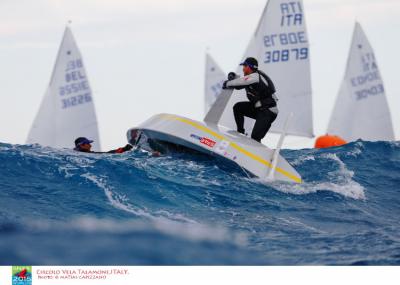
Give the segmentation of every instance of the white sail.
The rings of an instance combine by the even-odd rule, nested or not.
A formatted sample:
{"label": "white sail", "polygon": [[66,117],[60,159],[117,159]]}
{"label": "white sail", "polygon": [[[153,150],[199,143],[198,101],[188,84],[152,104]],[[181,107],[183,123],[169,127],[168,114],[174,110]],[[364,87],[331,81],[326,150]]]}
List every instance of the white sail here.
{"label": "white sail", "polygon": [[59,148],[69,148],[74,147],[74,140],[78,137],[83,136],[95,141],[93,142],[93,150],[100,150],[100,141],[93,99],[91,91],[81,55],[69,27],[67,27],[64,34],[50,82],[38,112],[31,128],[27,139],[27,143],[38,143],[45,146],[49,146]]}
{"label": "white sail", "polygon": [[[259,69],[265,72],[273,81],[277,91],[279,115],[272,125],[270,132],[282,132],[288,114],[293,113],[293,120],[286,134],[313,137],[312,108],[311,83],[310,74],[309,47],[303,5],[302,1],[269,0],[265,8],[255,33],[251,39],[243,58],[254,57],[259,61]],[[247,101],[244,91],[235,91],[225,109],[219,124],[236,130],[232,107],[235,103],[241,101]],[[245,118],[245,125],[246,133],[252,134],[246,127],[249,118]]]}
{"label": "white sail", "polygon": [[348,142],[360,139],[372,141],[383,140],[394,140],[394,133],[390,113],[385,94],[384,87],[378,67],[373,50],[359,23],[356,23],[344,78],[342,82],[330,120],[328,127],[328,134],[337,135],[341,137]]}
{"label": "white sail", "polygon": [[222,86],[223,82],[227,79],[226,75],[211,56],[207,52],[206,57],[205,83],[205,95],[204,100],[205,114],[206,114],[222,90]]}

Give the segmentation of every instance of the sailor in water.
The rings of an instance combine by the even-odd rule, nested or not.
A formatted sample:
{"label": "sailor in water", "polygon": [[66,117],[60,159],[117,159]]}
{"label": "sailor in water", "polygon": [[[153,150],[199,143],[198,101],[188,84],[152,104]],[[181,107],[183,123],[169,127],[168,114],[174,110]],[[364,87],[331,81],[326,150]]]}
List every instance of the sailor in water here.
{"label": "sailor in water", "polygon": [[234,115],[237,127],[237,131],[243,134],[245,133],[244,124],[244,116],[255,119],[255,123],[252,131],[251,138],[259,142],[263,139],[270,128],[272,123],[276,118],[278,113],[276,91],[273,82],[265,73],[258,69],[258,63],[256,59],[251,57],[249,57],[242,63],[244,76],[236,79],[225,81],[223,85],[223,89],[232,88],[237,89],[241,89],[245,88],[247,97],[250,101],[240,102],[236,103],[233,108]]}
{"label": "sailor in water", "polygon": [[107,152],[97,152],[91,151],[91,146],[92,148],[91,142],[92,144],[93,140],[90,140],[85,137],[78,137],[75,141],[75,146],[74,150],[76,151],[88,153],[122,153],[131,150],[133,147],[129,144],[128,144],[125,146],[117,149],[111,150]]}

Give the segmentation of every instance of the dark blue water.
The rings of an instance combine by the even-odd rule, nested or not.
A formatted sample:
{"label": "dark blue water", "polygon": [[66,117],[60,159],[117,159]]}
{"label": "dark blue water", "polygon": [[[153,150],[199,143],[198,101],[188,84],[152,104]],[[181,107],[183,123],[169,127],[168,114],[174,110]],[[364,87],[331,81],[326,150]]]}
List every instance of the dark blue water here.
{"label": "dark blue water", "polygon": [[302,175],[304,183],[300,185],[280,183],[264,184],[256,179],[250,179],[236,169],[230,169],[203,157],[192,155],[153,157],[143,152],[127,153],[120,155],[92,155],[35,146],[0,144],[0,265],[23,264],[55,264],[76,265],[80,264],[173,265],[232,265],[305,265],[310,264],[369,265],[400,265],[400,143],[360,142],[326,150],[284,150],[283,155]]}

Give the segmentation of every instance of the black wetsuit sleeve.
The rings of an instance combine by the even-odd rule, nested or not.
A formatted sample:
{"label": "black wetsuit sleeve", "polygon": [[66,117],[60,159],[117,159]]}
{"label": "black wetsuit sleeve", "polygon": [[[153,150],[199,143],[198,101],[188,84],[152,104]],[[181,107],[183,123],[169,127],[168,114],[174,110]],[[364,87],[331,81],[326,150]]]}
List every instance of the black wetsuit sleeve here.
{"label": "black wetsuit sleeve", "polygon": [[123,147],[120,147],[120,148],[108,151],[107,153],[121,153],[131,150],[133,148],[132,145],[128,144]]}

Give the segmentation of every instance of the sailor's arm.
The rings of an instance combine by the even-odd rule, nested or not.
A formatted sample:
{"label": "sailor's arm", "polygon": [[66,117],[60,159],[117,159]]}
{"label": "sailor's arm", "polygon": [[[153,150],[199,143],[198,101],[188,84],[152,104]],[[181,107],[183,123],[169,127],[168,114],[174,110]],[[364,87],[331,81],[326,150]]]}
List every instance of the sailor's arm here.
{"label": "sailor's arm", "polygon": [[253,73],[233,80],[227,81],[226,86],[228,88],[241,89],[249,85],[260,82],[259,81],[259,76],[257,73]]}
{"label": "sailor's arm", "polygon": [[118,148],[118,149],[111,150],[106,153],[121,153],[131,150],[133,148],[132,145],[128,144],[126,146]]}

